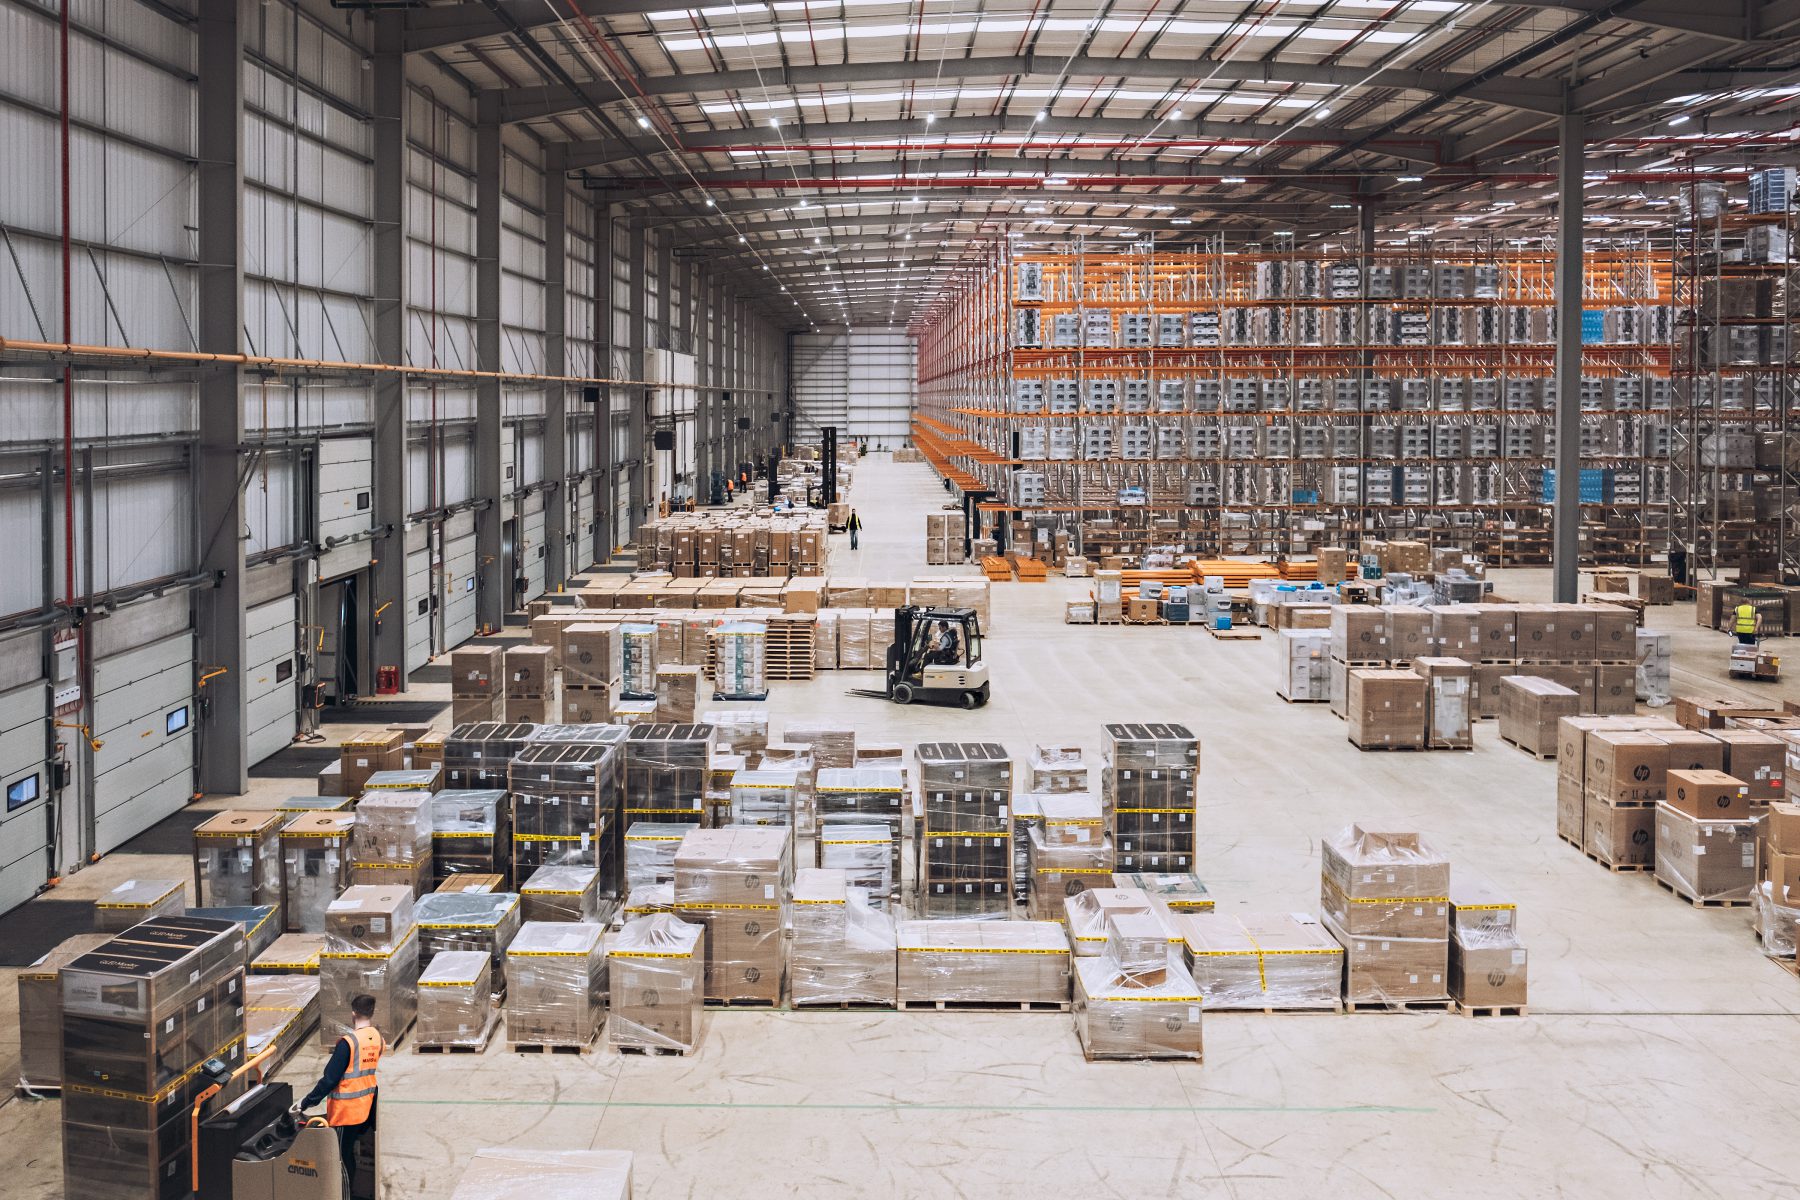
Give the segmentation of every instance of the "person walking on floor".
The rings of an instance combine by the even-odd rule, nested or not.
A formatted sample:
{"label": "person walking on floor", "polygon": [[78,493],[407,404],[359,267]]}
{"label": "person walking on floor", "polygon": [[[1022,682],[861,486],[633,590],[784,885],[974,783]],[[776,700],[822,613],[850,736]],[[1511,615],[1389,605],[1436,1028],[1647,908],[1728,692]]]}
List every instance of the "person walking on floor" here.
{"label": "person walking on floor", "polygon": [[856,510],[852,509],[848,521],[848,528],[851,550],[857,550],[859,545],[859,535],[862,528],[862,524]]}
{"label": "person walking on floor", "polygon": [[320,1079],[296,1109],[310,1109],[324,1099],[327,1124],[338,1131],[341,1157],[345,1169],[354,1181],[356,1171],[355,1152],[363,1136],[375,1128],[378,1088],[377,1065],[387,1046],[373,1023],[377,1000],[369,994],[357,994],[351,998],[352,1030],[339,1039]]}

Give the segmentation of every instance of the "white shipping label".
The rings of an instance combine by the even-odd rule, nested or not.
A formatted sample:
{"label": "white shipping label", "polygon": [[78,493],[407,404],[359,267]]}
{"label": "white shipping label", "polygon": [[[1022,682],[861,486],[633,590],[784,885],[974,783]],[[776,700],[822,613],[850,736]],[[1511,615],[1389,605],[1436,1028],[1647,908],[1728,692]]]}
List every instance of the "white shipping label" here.
{"label": "white shipping label", "polygon": [[1518,949],[1511,952],[1511,961],[1514,966],[1524,965],[1526,959],[1527,952],[1523,949]]}
{"label": "white shipping label", "polygon": [[1188,1006],[1187,1015],[1187,1019],[1190,1024],[1198,1023],[1201,1019],[1200,1014],[1200,1010],[1198,1006]]}
{"label": "white shipping label", "polygon": [[764,885],[763,890],[764,899],[774,899],[774,885]]}
{"label": "white shipping label", "polygon": [[387,920],[383,917],[372,917],[369,922],[369,926],[370,932],[379,934],[387,932]]}
{"label": "white shipping label", "polygon": [[1007,805],[1001,805],[998,809],[998,817],[1003,820],[1008,819],[1009,815],[1009,810]]}
{"label": "white shipping label", "polygon": [[1076,841],[1082,843],[1088,842],[1090,838],[1090,833],[1088,829],[1084,828],[1076,828],[1075,833]]}

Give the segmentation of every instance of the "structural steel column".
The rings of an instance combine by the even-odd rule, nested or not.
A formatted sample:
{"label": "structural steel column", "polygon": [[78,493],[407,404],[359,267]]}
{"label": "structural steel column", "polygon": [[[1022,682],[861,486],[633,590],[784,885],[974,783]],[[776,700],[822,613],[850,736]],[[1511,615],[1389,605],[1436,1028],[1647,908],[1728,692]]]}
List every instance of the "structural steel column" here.
{"label": "structural steel column", "polygon": [[[502,499],[507,490],[502,479],[502,389],[498,380],[482,379],[477,383],[474,445],[477,553],[477,621],[480,626],[499,629],[512,605],[512,575],[503,553],[503,525],[512,507]],[[479,96],[476,134],[476,369],[496,372],[501,369],[502,130],[498,92],[484,91]]]}
{"label": "structural steel column", "polygon": [[[567,303],[566,279],[568,246],[567,227],[568,185],[565,168],[567,143],[552,141],[547,144],[543,183],[545,198],[545,373],[554,376],[567,375],[566,331]],[[570,486],[567,449],[567,384],[551,383],[545,389],[545,420],[542,447],[542,476],[550,489],[544,504],[547,591],[560,589],[570,575],[568,531],[571,505],[575,502],[578,489]]]}
{"label": "structural steel column", "polygon": [[1577,113],[1564,113],[1559,122],[1557,253],[1555,275],[1557,334],[1555,358],[1556,402],[1554,411],[1556,488],[1554,501],[1552,559],[1555,603],[1572,603],[1578,600],[1580,505],[1580,385],[1582,362],[1584,119]]}
{"label": "structural steel column", "polygon": [[[648,262],[645,228],[633,220],[628,233],[628,329],[630,341],[630,379],[641,382],[647,375],[649,332],[646,305],[645,282]],[[628,451],[633,465],[629,468],[629,510],[627,522],[630,537],[647,517],[646,479],[649,454],[645,420],[648,398],[646,389],[639,383],[626,389],[628,408]]]}
{"label": "structural steel column", "polygon": [[[615,205],[596,205],[593,217],[595,252],[593,271],[595,345],[594,349],[595,375],[602,378],[614,378],[614,235]],[[610,413],[618,390],[611,384],[600,386],[600,401],[594,406],[595,532],[593,543],[594,563],[610,563],[615,542],[617,495]]]}
{"label": "structural steel column", "polygon": [[[244,682],[246,628],[243,598],[245,518],[239,448],[244,439],[241,367],[205,368],[199,382],[199,439],[195,496],[201,536],[200,566],[217,580],[215,587],[197,592],[200,673],[210,676],[202,692],[203,736],[198,739],[198,789],[208,793],[242,794],[248,785],[246,698]],[[238,0],[201,0],[198,23],[198,287],[197,340],[203,353],[241,353],[244,280],[242,259],[244,173],[242,160],[244,47]]]}
{"label": "structural steel column", "polygon": [[[372,130],[374,142],[373,317],[376,359],[383,364],[405,365],[407,332],[406,131],[407,98],[404,72],[403,17],[391,12],[375,16],[375,52],[372,65]],[[407,376],[383,373],[372,384],[373,418],[372,460],[374,521],[376,525],[374,594],[372,642],[375,664],[399,666],[400,687],[406,688],[405,633],[411,606],[420,598],[407,596],[406,530],[409,505],[407,493]]]}

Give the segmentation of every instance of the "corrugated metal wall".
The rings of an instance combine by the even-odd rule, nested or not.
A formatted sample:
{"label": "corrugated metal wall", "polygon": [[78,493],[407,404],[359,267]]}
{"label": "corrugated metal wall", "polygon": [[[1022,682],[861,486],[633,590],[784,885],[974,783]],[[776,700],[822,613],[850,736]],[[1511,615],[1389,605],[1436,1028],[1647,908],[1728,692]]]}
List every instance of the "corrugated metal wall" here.
{"label": "corrugated metal wall", "polygon": [[792,335],[791,344],[791,386],[795,412],[796,437],[808,441],[826,426],[836,426],[843,436],[891,448],[909,439],[911,414],[916,398],[917,346],[906,332],[894,330],[856,329]]}

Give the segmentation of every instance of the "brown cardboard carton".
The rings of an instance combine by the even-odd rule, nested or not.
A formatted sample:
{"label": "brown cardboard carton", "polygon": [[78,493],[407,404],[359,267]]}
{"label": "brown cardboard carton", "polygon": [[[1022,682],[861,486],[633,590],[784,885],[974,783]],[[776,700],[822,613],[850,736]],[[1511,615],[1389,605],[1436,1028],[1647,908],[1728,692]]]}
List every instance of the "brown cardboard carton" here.
{"label": "brown cardboard carton", "polygon": [[1759,881],[1766,880],[1774,883],[1777,895],[1800,895],[1800,854],[1786,852],[1770,849],[1765,844],[1760,855],[1758,872]]}
{"label": "brown cardboard carton", "polygon": [[1722,772],[1712,771],[1682,771],[1670,770],[1667,777],[1666,802],[1670,808],[1699,819],[1748,819],[1751,814],[1747,787],[1740,781]]}
{"label": "brown cardboard carton", "polygon": [[1384,608],[1366,605],[1339,605],[1333,607],[1331,617],[1331,654],[1334,659],[1348,663],[1385,663],[1391,660],[1387,628],[1388,613]]}
{"label": "brown cardboard carton", "polygon": [[341,742],[342,786],[346,795],[357,795],[361,793],[369,776],[379,771],[402,769],[404,753],[404,734],[395,730],[365,729]]}
{"label": "brown cardboard carton", "polygon": [[1755,730],[1739,729],[1723,729],[1712,732],[1712,736],[1724,746],[1724,771],[1745,784],[1751,802],[1781,800],[1785,793],[1785,744],[1775,736]]}
{"label": "brown cardboard carton", "polygon": [[1636,712],[1636,668],[1634,664],[1600,663],[1592,667],[1592,682],[1593,708],[1599,715],[1630,715]]}
{"label": "brown cardboard carton", "polygon": [[1344,949],[1322,924],[1307,914],[1233,911],[1176,914],[1171,919],[1211,1010],[1334,1010],[1340,1007]]}
{"label": "brown cardboard carton", "polygon": [[1452,996],[1467,1008],[1498,1007],[1524,1007],[1527,1002],[1527,951],[1514,938],[1480,939],[1474,946],[1452,942],[1450,959],[1450,987]]}
{"label": "brown cardboard carton", "polygon": [[898,998],[902,1003],[928,1001],[1066,1004],[1069,998],[1071,963],[1067,936],[1058,922],[1050,921],[927,920],[897,922]]}
{"label": "brown cardboard carton", "polygon": [[1587,734],[1587,773],[1585,786],[1589,795],[1612,805],[1653,805],[1665,797],[1668,746],[1651,732],[1597,730]]}
{"label": "brown cardboard carton", "polygon": [[1322,876],[1344,895],[1355,900],[1400,900],[1425,896],[1447,904],[1451,866],[1416,832],[1383,832],[1354,825],[1321,843]]}
{"label": "brown cardboard carton", "polygon": [[493,696],[500,692],[503,667],[503,647],[498,645],[464,646],[453,651],[451,658],[451,674],[452,696],[456,698]]}
{"label": "brown cardboard carton", "polygon": [[1196,1061],[1202,1060],[1201,1016],[1204,1000],[1198,985],[1178,961],[1169,965],[1170,952],[1164,950],[1165,969],[1153,984],[1115,968],[1110,960],[1093,958],[1078,960],[1075,978],[1074,1022],[1086,1058],[1090,1061],[1113,1059],[1144,1060],[1182,1059]]}
{"label": "brown cardboard carton", "polygon": [[327,949],[343,952],[378,952],[391,950],[401,944],[412,931],[414,896],[411,888],[354,884],[328,906],[325,915],[325,932],[328,940]]}
{"label": "brown cardboard carton", "polygon": [[1474,665],[1473,701],[1477,718],[1485,720],[1498,718],[1500,709],[1500,680],[1517,672],[1519,668],[1515,664],[1482,662]]}
{"label": "brown cardboard carton", "polygon": [[1426,734],[1428,690],[1426,680],[1408,670],[1366,669],[1350,669],[1347,680],[1347,721],[1349,725],[1349,740],[1360,747],[1424,747]]}
{"label": "brown cardboard carton", "polygon": [[1493,663],[1517,661],[1517,605],[1484,604],[1476,607],[1482,649],[1480,657],[1483,662]]}
{"label": "brown cardboard carton", "polygon": [[1583,849],[1608,866],[1653,865],[1655,853],[1655,806],[1619,807],[1590,796],[1586,806],[1586,829]]}
{"label": "brown cardboard carton", "polygon": [[1562,630],[1566,622],[1558,605],[1524,605],[1514,606],[1516,658],[1520,663],[1541,663],[1561,661],[1568,650]]}
{"label": "brown cardboard carton", "polygon": [[1410,662],[1417,657],[1434,655],[1432,636],[1433,620],[1431,614],[1423,608],[1408,606],[1383,606],[1386,629],[1389,660],[1398,663]]}
{"label": "brown cardboard carton", "polygon": [[1583,847],[1585,817],[1585,791],[1581,782],[1560,774],[1557,781],[1557,833],[1577,847]]}
{"label": "brown cardboard carton", "polygon": [[542,645],[521,645],[507,648],[505,656],[506,691],[508,697],[540,697],[548,694],[557,653],[551,647]]}
{"label": "brown cardboard carton", "polygon": [[1592,625],[1593,635],[1592,640],[1595,662],[1613,664],[1633,664],[1636,660],[1636,634],[1638,626],[1635,614],[1627,608],[1610,605],[1587,606]]}
{"label": "brown cardboard carton", "polygon": [[1668,747],[1668,764],[1670,770],[1701,770],[1722,771],[1724,766],[1725,746],[1706,733],[1692,730],[1664,730],[1655,733]]}
{"label": "brown cardboard carton", "polygon": [[1771,848],[1785,853],[1800,853],[1800,805],[1788,802],[1770,803],[1763,821],[1763,838]]}
{"label": "brown cardboard carton", "polygon": [[1656,809],[1655,877],[1686,898],[1697,900],[1748,900],[1756,880],[1755,821],[1699,820],[1664,803]]}
{"label": "brown cardboard carton", "polygon": [[1421,657],[1413,660],[1413,671],[1427,681],[1428,697],[1427,746],[1439,749],[1464,749],[1472,747],[1472,721],[1471,694],[1473,690],[1473,666],[1462,659],[1446,657]]}
{"label": "brown cardboard carton", "polygon": [[1561,717],[1578,714],[1580,697],[1576,691],[1541,677],[1529,675],[1512,675],[1501,678],[1499,722],[1502,738],[1539,757],[1549,758],[1557,752],[1557,726]]}
{"label": "brown cardboard carton", "polygon": [[1442,894],[1387,899],[1371,898],[1352,898],[1345,894],[1328,875],[1321,881],[1321,914],[1336,929],[1355,935],[1391,938],[1432,938],[1444,936],[1447,929],[1450,911],[1447,896]]}
{"label": "brown cardboard carton", "polygon": [[1373,1006],[1448,998],[1448,960],[1450,939],[1411,939],[1356,936],[1335,927],[1327,915],[1323,924],[1346,946],[1345,998],[1349,1003]]}
{"label": "brown cardboard carton", "polygon": [[1473,942],[1496,936],[1515,937],[1517,930],[1517,905],[1510,896],[1477,877],[1460,872],[1452,882],[1449,892],[1451,907],[1452,937]]}
{"label": "brown cardboard carton", "polygon": [[1432,624],[1432,654],[1475,662],[1482,657],[1481,628],[1479,606],[1471,605],[1430,606],[1425,610],[1430,616]]}

